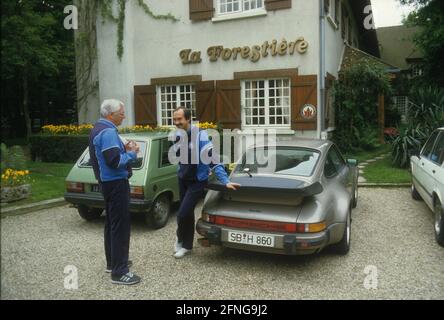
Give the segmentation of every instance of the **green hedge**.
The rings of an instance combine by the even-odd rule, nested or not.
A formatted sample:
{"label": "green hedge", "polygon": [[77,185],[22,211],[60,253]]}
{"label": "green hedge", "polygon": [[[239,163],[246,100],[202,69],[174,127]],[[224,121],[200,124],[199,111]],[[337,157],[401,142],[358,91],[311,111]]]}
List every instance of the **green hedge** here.
{"label": "green hedge", "polygon": [[34,161],[39,160],[45,162],[74,163],[88,146],[88,135],[54,135],[38,134],[30,137],[30,142],[32,158]]}

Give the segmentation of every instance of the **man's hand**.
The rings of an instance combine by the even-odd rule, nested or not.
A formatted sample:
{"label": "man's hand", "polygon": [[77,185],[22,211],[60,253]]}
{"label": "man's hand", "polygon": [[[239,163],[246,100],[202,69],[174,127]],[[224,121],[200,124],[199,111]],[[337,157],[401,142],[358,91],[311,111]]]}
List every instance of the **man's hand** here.
{"label": "man's hand", "polygon": [[140,149],[139,145],[134,141],[129,141],[125,146],[125,148],[127,152],[131,151],[135,151],[133,152],[138,153]]}
{"label": "man's hand", "polygon": [[226,186],[227,189],[236,190],[240,188],[241,186],[240,184],[236,183],[235,183],[229,182],[231,183],[227,183]]}

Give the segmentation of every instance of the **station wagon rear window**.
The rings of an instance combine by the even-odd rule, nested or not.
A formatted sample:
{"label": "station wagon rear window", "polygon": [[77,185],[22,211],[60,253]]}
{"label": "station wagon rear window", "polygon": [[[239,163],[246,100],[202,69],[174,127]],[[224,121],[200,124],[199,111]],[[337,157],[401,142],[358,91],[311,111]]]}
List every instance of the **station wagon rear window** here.
{"label": "station wagon rear window", "polygon": [[[136,143],[140,146],[140,150],[137,154],[137,158],[136,160],[131,162],[131,168],[134,169],[139,169],[143,167],[144,159],[146,151],[147,143],[144,141],[137,141],[136,139]],[[81,167],[91,167],[91,161],[90,157],[89,152],[86,152],[83,158],[80,160],[79,165]]]}
{"label": "station wagon rear window", "polygon": [[244,168],[248,168],[250,173],[253,174],[257,173],[290,175],[307,177],[312,175],[320,156],[320,152],[315,150],[295,147],[278,147],[274,148],[255,148],[244,155],[240,164],[236,167],[235,172],[238,173],[244,172]]}

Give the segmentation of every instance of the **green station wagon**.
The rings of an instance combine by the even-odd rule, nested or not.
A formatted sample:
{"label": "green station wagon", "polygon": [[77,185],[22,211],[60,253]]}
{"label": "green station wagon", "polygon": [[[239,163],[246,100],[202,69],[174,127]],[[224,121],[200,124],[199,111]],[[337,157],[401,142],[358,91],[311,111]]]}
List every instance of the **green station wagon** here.
{"label": "green station wagon", "polygon": [[[161,228],[167,224],[173,202],[179,201],[179,196],[177,172],[177,166],[170,163],[168,159],[168,152],[172,142],[168,140],[168,132],[143,133],[121,134],[122,139],[135,140],[140,147],[140,151],[137,155],[137,160],[132,163],[133,176],[129,179],[130,187],[130,211],[144,214],[146,223],[157,229]],[[87,147],[66,178],[66,192],[64,196],[65,200],[77,207],[80,216],[88,221],[100,217],[105,207],[104,200],[94,175],[90,160],[88,148]]]}

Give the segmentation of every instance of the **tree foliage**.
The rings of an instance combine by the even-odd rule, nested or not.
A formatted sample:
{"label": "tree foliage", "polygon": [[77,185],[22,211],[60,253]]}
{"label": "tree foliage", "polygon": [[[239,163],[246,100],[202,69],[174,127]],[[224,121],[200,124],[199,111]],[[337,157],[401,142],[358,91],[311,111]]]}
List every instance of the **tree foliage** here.
{"label": "tree foliage", "polygon": [[413,5],[416,9],[405,19],[405,24],[409,26],[416,26],[420,27],[420,31],[414,36],[414,42],[422,51],[424,58],[424,70],[423,83],[438,85],[444,88],[444,65],[442,57],[444,57],[444,1],[440,0],[400,0],[401,4]]}
{"label": "tree foliage", "polygon": [[1,57],[3,110],[2,115],[2,125],[8,128],[7,135],[18,136],[31,133],[31,117],[33,113],[44,121],[49,115],[50,108],[58,108],[57,115],[63,117],[65,109],[73,108],[75,93],[73,31],[64,29],[63,24],[65,16],[63,11],[65,6],[72,3],[67,0],[29,0],[25,1],[17,0],[10,0],[1,2],[2,15],[1,24]]}

